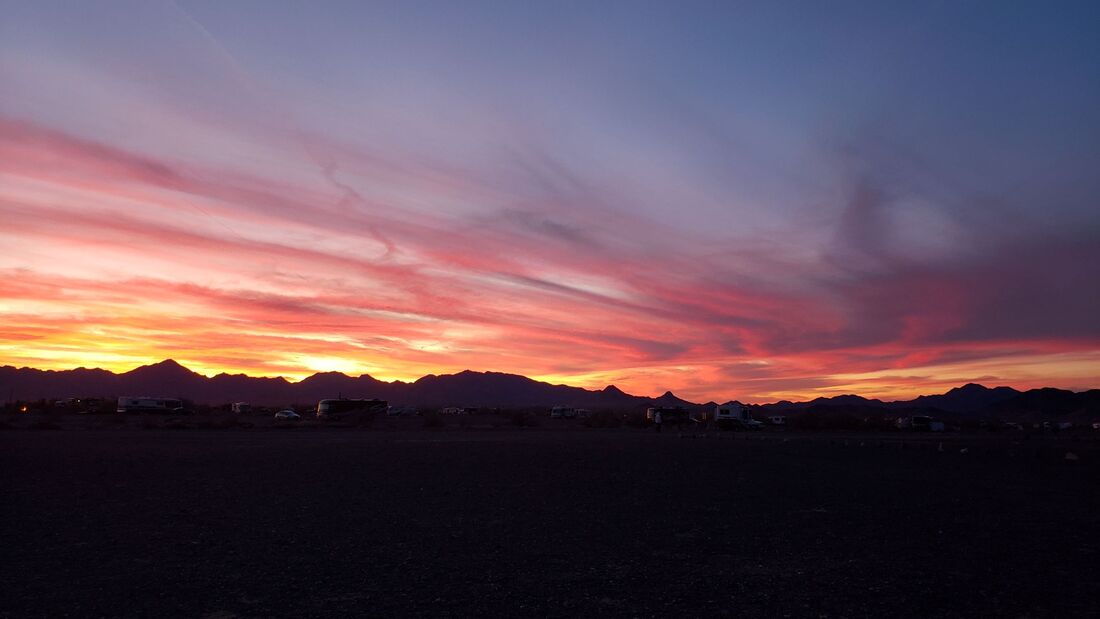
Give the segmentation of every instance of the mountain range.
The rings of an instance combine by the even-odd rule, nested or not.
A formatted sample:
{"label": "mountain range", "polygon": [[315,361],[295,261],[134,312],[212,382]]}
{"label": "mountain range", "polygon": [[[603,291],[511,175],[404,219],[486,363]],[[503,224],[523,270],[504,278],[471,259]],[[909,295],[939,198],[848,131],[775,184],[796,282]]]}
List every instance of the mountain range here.
{"label": "mountain range", "polygon": [[[381,398],[393,403],[425,407],[458,406],[498,407],[573,406],[595,409],[641,409],[653,405],[695,408],[714,407],[714,403],[692,403],[669,392],[655,398],[628,394],[611,384],[600,391],[546,383],[515,374],[467,371],[446,375],[429,375],[412,382],[378,380],[368,375],[353,377],[337,372],[317,373],[297,383],[281,378],[267,378],[224,373],[209,377],[198,374],[171,359],[118,374],[102,369],[45,370],[0,366],[0,397],[9,400],[33,400],[71,397],[116,397],[120,395],[147,395],[182,398],[206,404],[246,401],[262,405],[308,404],[325,398],[344,397]],[[988,387],[971,383],[941,394],[920,396],[912,400],[888,402],[850,394],[799,402],[784,401],[752,407],[761,414],[796,414],[807,411],[886,412],[900,410],[1002,416],[1025,414],[1100,416],[1100,389],[1078,392],[1049,388],[1019,391],[1010,387]]]}

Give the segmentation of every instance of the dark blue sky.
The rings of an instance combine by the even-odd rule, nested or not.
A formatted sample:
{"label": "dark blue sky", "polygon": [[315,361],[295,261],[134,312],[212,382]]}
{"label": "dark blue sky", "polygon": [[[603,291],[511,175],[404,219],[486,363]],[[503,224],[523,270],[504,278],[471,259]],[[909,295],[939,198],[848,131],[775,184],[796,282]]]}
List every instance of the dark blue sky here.
{"label": "dark blue sky", "polygon": [[[588,384],[608,380],[678,386],[709,397],[731,383],[740,393],[787,395],[867,383],[887,394],[970,378],[1087,386],[1098,378],[1100,229],[1100,4],[1093,2],[574,3],[236,2],[165,0],[161,2],[5,3],[0,35],[0,109],[21,158],[28,130],[52,153],[60,140],[106,148],[143,170],[172,170],[172,183],[110,168],[94,191],[77,179],[41,179],[42,163],[5,171],[16,178],[2,207],[24,222],[4,233],[29,250],[0,264],[21,272],[123,281],[144,276],[212,289],[314,297],[333,290],[316,281],[319,257],[269,258],[281,274],[310,281],[303,290],[225,256],[166,275],[102,253],[98,270],[59,261],[81,234],[51,237],[48,224],[77,212],[142,219],[133,226],[192,226],[216,243],[262,242],[289,252],[328,234],[341,253],[361,240],[369,273],[341,275],[366,288],[392,284],[377,269],[411,269],[404,278],[448,298],[506,299],[531,319],[430,313],[411,289],[384,304],[407,320],[441,320],[445,326],[395,337],[399,360],[389,362],[363,334],[325,325],[319,332],[352,347],[298,357],[290,348],[273,365],[211,345],[195,349],[191,365],[290,373],[303,366],[365,369],[402,377],[435,369],[483,365]],[[596,352],[566,361],[539,331]],[[39,365],[73,359],[45,344],[22,357]],[[349,220],[330,230],[333,207]],[[409,324],[370,326],[405,334]],[[265,191],[290,199],[281,206],[262,196]],[[252,317],[261,330],[278,328],[263,317]],[[150,184],[172,196],[142,194]],[[102,363],[142,361],[123,355]]]}

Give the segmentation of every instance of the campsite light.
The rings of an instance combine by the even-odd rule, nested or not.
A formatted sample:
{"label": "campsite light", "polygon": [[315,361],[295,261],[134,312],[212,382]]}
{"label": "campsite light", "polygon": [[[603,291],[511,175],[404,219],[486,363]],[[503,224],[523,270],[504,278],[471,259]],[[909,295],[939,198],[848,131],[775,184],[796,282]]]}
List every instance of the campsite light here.
{"label": "campsite light", "polygon": [[26,405],[22,405],[20,409],[20,412],[25,413],[28,411],[28,407]]}

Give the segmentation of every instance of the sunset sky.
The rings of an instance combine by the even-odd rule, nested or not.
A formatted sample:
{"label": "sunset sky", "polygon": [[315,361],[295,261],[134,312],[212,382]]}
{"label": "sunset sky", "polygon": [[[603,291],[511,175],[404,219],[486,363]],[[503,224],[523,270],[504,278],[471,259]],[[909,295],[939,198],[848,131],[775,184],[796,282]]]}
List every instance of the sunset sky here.
{"label": "sunset sky", "polygon": [[330,370],[391,380],[472,369],[511,372],[596,389],[612,383],[631,393],[759,402],[852,392],[887,398],[937,392],[965,383],[1100,388],[1100,3],[456,2],[8,2],[0,4],[0,364],[59,369],[80,366],[124,370],[170,357],[201,373],[235,372],[295,379]]}

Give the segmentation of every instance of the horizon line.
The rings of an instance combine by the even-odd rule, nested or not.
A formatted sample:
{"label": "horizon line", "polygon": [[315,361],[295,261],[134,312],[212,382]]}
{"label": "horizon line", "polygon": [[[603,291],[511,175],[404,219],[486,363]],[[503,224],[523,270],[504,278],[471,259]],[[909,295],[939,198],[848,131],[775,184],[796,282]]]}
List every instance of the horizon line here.
{"label": "horizon line", "polygon": [[[367,378],[387,384],[399,383],[408,385],[413,384],[424,378],[454,376],[464,373],[484,374],[495,374],[521,377],[532,381],[554,386],[562,386],[596,393],[612,387],[626,395],[633,397],[656,399],[669,395],[693,404],[706,404],[710,402],[696,403],[679,397],[669,388],[659,395],[653,396],[632,394],[612,383],[607,385],[602,389],[595,389],[562,383],[553,383],[521,374],[491,370],[475,370],[468,368],[456,372],[439,374],[430,373],[410,381],[398,379],[388,380],[380,379],[366,373],[354,376],[338,370],[316,371],[298,380],[281,375],[273,376],[256,376],[242,372],[232,373],[223,370],[214,374],[206,374],[195,370],[171,357],[154,362],[137,365],[129,370],[118,372],[100,367],[90,367],[81,366],[65,369],[46,369],[28,366],[4,365],[17,370],[30,370],[44,372],[63,372],[81,370],[98,370],[117,376],[129,373],[142,368],[155,366],[171,362],[187,371],[207,379],[211,379],[221,375],[230,376],[240,376],[251,379],[281,379],[289,384],[298,384],[315,376],[337,374],[350,379]],[[871,401],[876,400],[887,403],[912,401],[920,397],[946,394],[945,393],[921,394],[907,400],[885,400],[879,397],[869,396],[856,393],[844,393],[833,395],[819,395],[805,399],[782,399],[769,402],[742,402],[746,404],[760,405],[775,404],[784,402],[805,403],[820,399],[829,399],[846,396],[855,396]],[[972,384],[988,389],[1007,387],[1021,393],[1027,392],[1010,385],[989,386],[972,381],[951,388],[950,390]],[[1093,387],[1078,392],[1071,389],[1064,390],[1080,394],[1097,388]],[[722,398],[709,400],[716,403]],[[1035,389],[1054,388],[1052,387],[1040,387]],[[740,401],[735,398],[727,401]]]}

